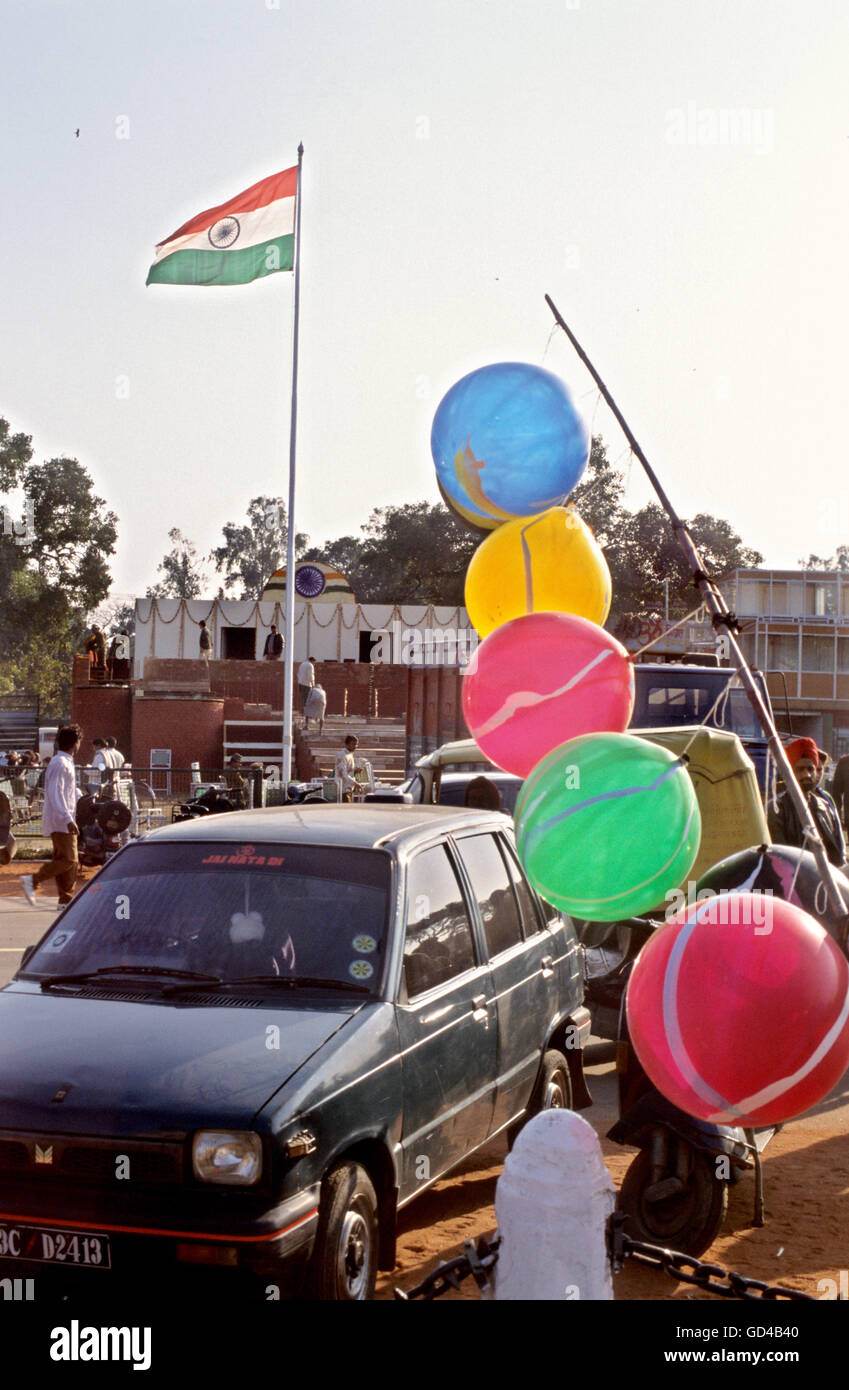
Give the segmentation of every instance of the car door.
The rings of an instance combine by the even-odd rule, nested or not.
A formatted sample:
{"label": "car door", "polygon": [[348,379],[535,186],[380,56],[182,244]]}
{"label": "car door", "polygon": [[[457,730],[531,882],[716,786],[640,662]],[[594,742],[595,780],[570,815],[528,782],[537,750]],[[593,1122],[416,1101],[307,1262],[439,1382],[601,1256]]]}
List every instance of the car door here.
{"label": "car door", "polygon": [[490,1129],[496,1081],[496,1023],[489,972],[481,954],[472,918],[450,849],[444,842],[417,851],[407,863],[403,979],[396,1008],[402,1060],[403,1106],[400,1200],[404,1201],[486,1139]]}
{"label": "car door", "polygon": [[499,1130],[526,1107],[539,1069],[549,1024],[554,1012],[551,986],[554,975],[547,934],[543,931],[532,896],[502,837],[491,832],[457,836],[456,845],[478,907],[487,947],[497,1017],[498,1037],[497,1087],[492,1127]]}

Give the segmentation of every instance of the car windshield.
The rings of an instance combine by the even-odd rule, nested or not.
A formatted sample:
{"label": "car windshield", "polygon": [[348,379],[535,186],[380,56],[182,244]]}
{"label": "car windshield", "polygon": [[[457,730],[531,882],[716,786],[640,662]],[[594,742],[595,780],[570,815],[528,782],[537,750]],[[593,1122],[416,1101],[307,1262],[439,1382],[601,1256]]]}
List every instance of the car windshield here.
{"label": "car windshield", "polygon": [[495,773],[483,766],[479,772],[457,773],[446,772],[442,774],[439,787],[439,805],[464,806],[466,793],[470,783],[477,777],[486,777],[497,789],[501,798],[501,810],[509,815],[514,812],[518,793],[522,785],[522,779],[507,773]]}
{"label": "car windshield", "polygon": [[[706,720],[709,726],[732,731],[745,741],[765,738],[745,691],[730,682],[727,672],[721,671],[700,677],[671,667],[671,675],[652,673],[651,678],[638,675],[636,704],[631,723],[633,729],[699,724]],[[764,689],[761,673],[754,673],[763,694]],[[726,699],[717,701],[721,693],[726,693]]]}
{"label": "car windshield", "polygon": [[374,991],[379,983],[386,939],[391,860],[385,851],[293,844],[228,845],[220,842],[140,844],[117,856],[77,898],[27,963],[23,975],[45,977],[119,968],[125,975],[154,968],[176,976],[182,972],[231,981],[257,976],[270,979],[320,978]]}

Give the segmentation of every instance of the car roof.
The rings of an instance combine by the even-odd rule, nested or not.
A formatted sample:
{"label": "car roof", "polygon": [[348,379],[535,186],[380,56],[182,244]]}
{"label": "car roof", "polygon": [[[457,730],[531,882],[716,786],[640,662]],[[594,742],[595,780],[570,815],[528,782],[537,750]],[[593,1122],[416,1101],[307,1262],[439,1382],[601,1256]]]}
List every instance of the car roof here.
{"label": "car roof", "polygon": [[153,831],[144,837],[141,844],[209,841],[335,844],[346,847],[369,848],[428,837],[434,833],[455,831],[466,827],[510,824],[510,818],[499,813],[454,807],[384,803],[340,804],[316,802],[199,817]]}
{"label": "car roof", "polygon": [[479,764],[488,767],[492,766],[473,738],[449,742],[444,744],[418,759],[415,768],[428,768],[441,767],[452,764],[468,763]]}

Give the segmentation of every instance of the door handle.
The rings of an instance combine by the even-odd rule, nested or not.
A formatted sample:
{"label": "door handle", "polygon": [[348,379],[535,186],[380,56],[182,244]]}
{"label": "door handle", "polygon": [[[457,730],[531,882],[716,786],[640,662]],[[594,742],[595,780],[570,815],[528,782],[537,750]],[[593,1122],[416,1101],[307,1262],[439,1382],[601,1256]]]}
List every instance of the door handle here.
{"label": "door handle", "polygon": [[541,959],[541,972],[544,977],[551,977],[554,973],[554,964],[552,956],[546,956]]}
{"label": "door handle", "polygon": [[489,1017],[485,994],[481,994],[472,998],[473,1011],[472,1015],[475,1020],[484,1022],[488,1027]]}

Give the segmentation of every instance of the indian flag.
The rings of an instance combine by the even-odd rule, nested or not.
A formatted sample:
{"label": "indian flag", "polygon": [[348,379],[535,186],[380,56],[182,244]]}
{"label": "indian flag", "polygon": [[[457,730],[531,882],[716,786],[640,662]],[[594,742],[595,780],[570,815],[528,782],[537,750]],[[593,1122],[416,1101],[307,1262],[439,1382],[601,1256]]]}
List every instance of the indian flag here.
{"label": "indian flag", "polygon": [[227,202],[196,215],[156,247],[156,258],[148,273],[146,284],[157,283],[203,285],[228,285],[243,284],[278,271],[292,271],[294,262],[295,212],[298,170],[295,166],[260,181]]}

